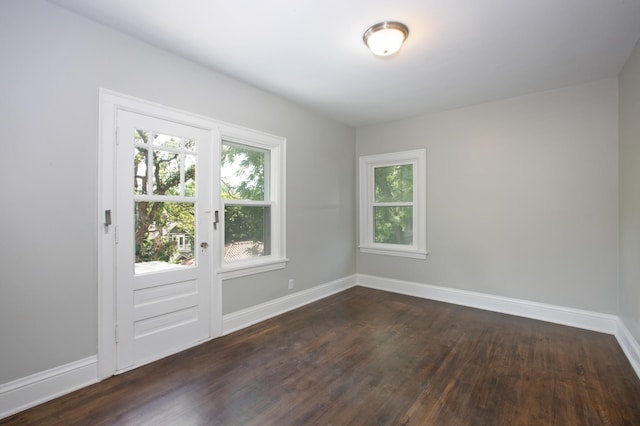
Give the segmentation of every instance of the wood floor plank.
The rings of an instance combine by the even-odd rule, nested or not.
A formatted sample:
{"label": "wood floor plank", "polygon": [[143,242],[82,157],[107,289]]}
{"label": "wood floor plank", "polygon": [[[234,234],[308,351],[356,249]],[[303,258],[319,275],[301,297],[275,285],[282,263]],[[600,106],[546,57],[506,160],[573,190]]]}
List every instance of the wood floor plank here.
{"label": "wood floor plank", "polygon": [[96,384],[0,421],[4,425],[383,425],[640,425],[640,382],[613,336],[538,321],[357,287],[267,321]]}

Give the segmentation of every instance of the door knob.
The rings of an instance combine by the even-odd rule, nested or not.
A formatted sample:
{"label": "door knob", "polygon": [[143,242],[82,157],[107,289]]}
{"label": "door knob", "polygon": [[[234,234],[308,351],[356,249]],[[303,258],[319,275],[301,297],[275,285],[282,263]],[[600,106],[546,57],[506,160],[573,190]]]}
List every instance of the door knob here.
{"label": "door knob", "polygon": [[200,245],[201,248],[206,249],[208,247],[208,243],[206,242],[202,242]]}

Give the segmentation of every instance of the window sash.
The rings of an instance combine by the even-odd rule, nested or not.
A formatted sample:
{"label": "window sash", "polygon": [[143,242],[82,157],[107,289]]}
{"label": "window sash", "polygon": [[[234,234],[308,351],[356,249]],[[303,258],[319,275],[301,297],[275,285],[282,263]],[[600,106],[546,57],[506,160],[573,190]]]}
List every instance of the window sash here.
{"label": "window sash", "polygon": [[[382,206],[374,206],[372,210],[373,244],[390,244],[395,246],[416,247],[414,236],[415,218],[413,206],[399,206],[386,205]],[[378,223],[378,215],[384,216],[385,212],[391,215],[395,213],[400,216],[411,214],[411,224],[408,231],[403,229],[401,225],[407,225],[407,221],[403,221],[401,216],[396,223],[391,223],[392,228],[395,224],[395,229],[386,229],[386,232],[379,234],[379,227],[381,228],[389,222]],[[410,242],[406,243],[402,240],[409,240]],[[393,239],[393,235],[400,238]]]}
{"label": "window sash", "polygon": [[[227,263],[231,264],[242,261],[247,261],[259,258],[264,258],[271,255],[272,249],[271,237],[272,227],[272,208],[270,203],[264,204],[233,204],[229,203],[224,205],[224,219],[222,230],[224,236],[223,259]],[[247,207],[250,209],[238,214],[249,215],[258,220],[251,223],[251,228],[235,228],[241,233],[233,235],[227,235],[228,225],[233,226],[234,224],[229,222],[228,208]],[[241,216],[241,219],[246,219],[247,216]],[[233,239],[233,236],[240,237],[239,239]]]}
{"label": "window sash", "polygon": [[[247,142],[243,143],[233,142],[223,139],[222,142],[223,150],[225,145],[226,146],[246,151],[251,151],[255,153],[259,153],[264,156],[263,161],[262,180],[263,178],[261,199],[252,199],[255,201],[267,201],[271,200],[271,183],[272,179],[271,172],[271,156],[272,154],[271,149],[267,149],[263,147],[256,146]],[[223,200],[242,200],[235,198],[223,198]]]}
{"label": "window sash", "polygon": [[[417,150],[394,153],[359,157],[360,183],[360,252],[418,258],[426,258],[426,149]],[[412,180],[413,192],[412,201],[400,202],[375,202],[375,196],[376,180],[375,182],[376,169],[383,167],[412,165]],[[411,207],[412,219],[410,243],[389,243],[377,242],[379,236],[376,233],[376,210],[380,207]]]}
{"label": "window sash", "polygon": [[[415,213],[415,201],[418,198],[416,181],[417,167],[416,161],[399,161],[382,164],[371,164],[369,172],[369,186],[370,188],[369,207],[371,222],[370,226],[371,234],[370,245],[382,245],[401,248],[410,248],[417,251],[417,241],[414,237],[415,230],[417,227],[417,216],[412,213],[411,243],[406,244],[400,243],[386,243],[378,242],[378,237],[376,227],[376,207],[412,207]],[[412,165],[412,201],[406,202],[375,202],[375,191],[376,185],[375,177],[377,168],[381,168],[399,166],[404,166],[406,165]]]}
{"label": "window sash", "polygon": [[[278,269],[285,268],[287,260],[285,252],[285,211],[284,207],[285,199],[285,139],[245,129],[231,128],[222,131],[221,144],[252,150],[266,152],[264,164],[264,200],[255,200],[220,198],[220,228],[222,232],[221,267],[219,271],[223,280]],[[225,219],[224,214],[227,206],[265,207],[269,209],[269,229],[264,230],[268,240],[262,243],[269,244],[269,249],[266,254],[245,259],[226,261],[224,257],[225,233]]]}

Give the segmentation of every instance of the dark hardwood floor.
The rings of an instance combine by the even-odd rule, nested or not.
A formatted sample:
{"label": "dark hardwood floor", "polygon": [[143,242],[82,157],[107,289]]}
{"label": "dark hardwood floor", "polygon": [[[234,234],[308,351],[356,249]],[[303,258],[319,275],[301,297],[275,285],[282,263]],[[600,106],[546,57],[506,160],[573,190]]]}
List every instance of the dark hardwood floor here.
{"label": "dark hardwood floor", "polygon": [[2,420],[2,424],[21,425],[385,425],[390,424],[473,425],[640,425],[640,382],[613,336],[522,318],[357,287],[270,320],[83,389]]}

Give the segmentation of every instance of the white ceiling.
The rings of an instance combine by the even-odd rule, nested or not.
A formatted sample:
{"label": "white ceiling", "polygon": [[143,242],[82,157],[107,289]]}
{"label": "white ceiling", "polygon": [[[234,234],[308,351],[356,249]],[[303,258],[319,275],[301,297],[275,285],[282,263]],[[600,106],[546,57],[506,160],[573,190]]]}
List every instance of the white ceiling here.
{"label": "white ceiling", "polygon": [[[640,35],[640,0],[236,0],[49,0],[54,3],[245,82],[301,104],[324,115],[355,127],[605,78],[617,76]],[[410,35],[402,50],[393,58],[382,59],[372,55],[362,41],[362,34],[371,25],[384,20],[399,20],[410,27]]]}

